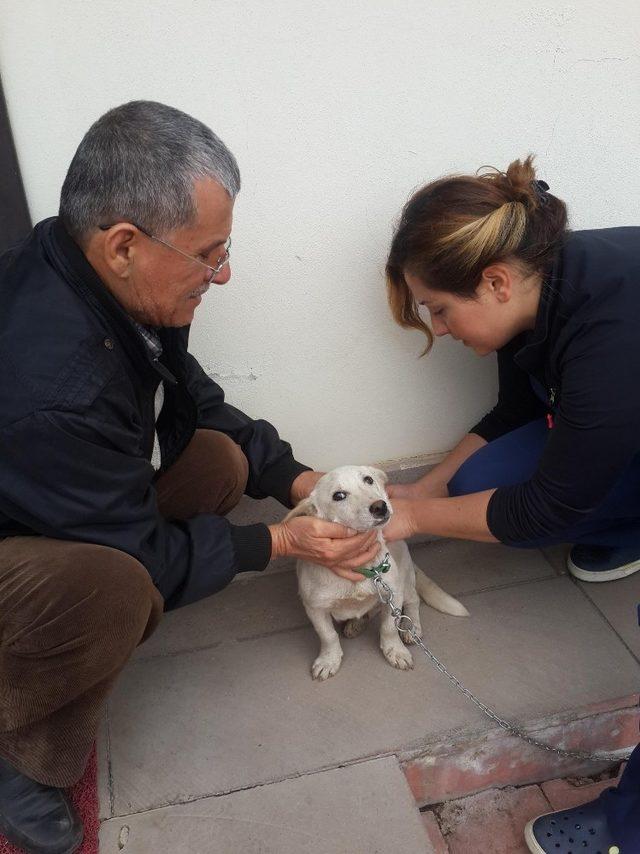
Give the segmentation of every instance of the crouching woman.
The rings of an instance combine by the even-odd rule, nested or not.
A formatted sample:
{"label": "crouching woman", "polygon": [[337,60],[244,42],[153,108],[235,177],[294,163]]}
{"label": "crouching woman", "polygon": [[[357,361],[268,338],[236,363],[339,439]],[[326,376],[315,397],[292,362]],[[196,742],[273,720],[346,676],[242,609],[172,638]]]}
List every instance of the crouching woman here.
{"label": "crouching woman", "polygon": [[[385,534],[392,539],[423,533],[531,548],[572,542],[567,568],[583,581],[612,581],[640,571],[640,226],[569,232],[566,207],[536,175],[531,158],[513,162],[504,173],[495,170],[476,175],[445,177],[420,189],[406,204],[392,242],[386,269],[390,306],[399,325],[424,331],[430,349],[434,337],[449,335],[482,356],[497,352],[499,383],[498,403],[433,470],[414,484],[391,487],[395,514]],[[611,833],[623,834],[614,814],[631,797],[635,806],[629,810],[621,850],[640,850],[640,756],[636,750],[621,786],[606,800]],[[541,844],[531,851],[547,851]]]}

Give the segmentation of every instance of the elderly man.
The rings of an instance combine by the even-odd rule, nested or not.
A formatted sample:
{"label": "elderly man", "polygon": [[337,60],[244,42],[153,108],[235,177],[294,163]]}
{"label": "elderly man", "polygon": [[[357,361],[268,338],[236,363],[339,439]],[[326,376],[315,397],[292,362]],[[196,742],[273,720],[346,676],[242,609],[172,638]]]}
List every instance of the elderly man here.
{"label": "elderly man", "polygon": [[108,112],[91,127],[76,152],[63,185],[59,216],[39,223],[25,242],[0,258],[0,829],[30,853],[62,854],[78,849],[83,827],[63,790],[82,776],[106,696],[133,650],[153,632],[164,610],[186,605],[224,588],[238,572],[264,569],[271,558],[287,554],[321,562],[347,578],[376,556],[375,533],[357,534],[340,526],[304,517],[279,525],[233,525],[223,517],[245,492],[256,499],[271,495],[288,507],[307,495],[320,475],[299,463],[269,422],[252,419],[225,402],[223,393],[187,350],[189,323],[210,286],[229,282],[232,211],[240,183],[236,161],[218,137],[200,122],[175,109],[154,102],[131,102]]}

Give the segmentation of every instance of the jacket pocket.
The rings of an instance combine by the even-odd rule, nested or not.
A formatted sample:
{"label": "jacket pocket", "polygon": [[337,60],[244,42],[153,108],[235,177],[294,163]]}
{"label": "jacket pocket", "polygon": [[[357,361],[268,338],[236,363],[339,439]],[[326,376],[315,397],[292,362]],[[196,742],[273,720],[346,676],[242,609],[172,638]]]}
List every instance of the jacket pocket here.
{"label": "jacket pocket", "polygon": [[117,341],[107,336],[94,336],[81,342],[64,366],[52,384],[49,393],[45,395],[45,407],[58,409],[74,409],[90,406],[103,389],[122,368]]}

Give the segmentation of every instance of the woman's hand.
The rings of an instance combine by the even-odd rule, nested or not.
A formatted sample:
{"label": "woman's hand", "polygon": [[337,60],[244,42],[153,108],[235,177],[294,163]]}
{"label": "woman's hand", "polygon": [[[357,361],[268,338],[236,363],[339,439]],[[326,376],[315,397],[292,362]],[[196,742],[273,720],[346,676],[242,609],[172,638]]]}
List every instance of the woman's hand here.
{"label": "woman's hand", "polygon": [[371,565],[381,549],[374,529],[360,534],[351,529],[339,524],[318,519],[314,517],[300,516],[278,524],[269,526],[272,538],[272,557],[291,556],[325,566],[341,577],[355,582],[363,580],[363,575],[354,571],[354,569]]}
{"label": "woman's hand", "polygon": [[294,506],[308,496],[315,486],[319,479],[323,476],[324,472],[310,471],[304,471],[295,478],[290,489],[291,502]]}
{"label": "woman's hand", "polygon": [[446,457],[419,480],[410,484],[395,484],[388,487],[387,492],[391,498],[432,499],[449,498],[447,485],[466,460],[487,444],[486,440],[475,434],[471,433],[466,435]]}
{"label": "woman's hand", "polygon": [[408,484],[392,484],[387,487],[387,493],[392,500],[395,508],[395,499],[400,498],[412,499],[437,498],[448,497],[446,485],[438,481],[431,479],[427,476],[418,481]]}
{"label": "woman's hand", "polygon": [[414,511],[417,499],[409,498],[393,498],[393,514],[389,522],[383,527],[383,536],[387,542],[392,542],[396,540],[406,539],[418,532]]}
{"label": "woman's hand", "polygon": [[384,538],[390,542],[419,534],[424,534],[485,542],[499,542],[489,529],[487,521],[487,507],[495,489],[456,497],[434,498],[393,498],[394,512],[389,522],[383,529]]}

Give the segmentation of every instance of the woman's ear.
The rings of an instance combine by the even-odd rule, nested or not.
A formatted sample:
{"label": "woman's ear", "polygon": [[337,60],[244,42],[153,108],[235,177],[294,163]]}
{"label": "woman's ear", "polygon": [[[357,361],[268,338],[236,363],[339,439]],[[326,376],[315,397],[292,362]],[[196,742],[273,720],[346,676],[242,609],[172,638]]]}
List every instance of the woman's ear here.
{"label": "woman's ear", "polygon": [[296,517],[303,516],[317,516],[317,508],[311,496],[304,499],[289,512],[283,521],[285,522]]}
{"label": "woman's ear", "polygon": [[485,268],[482,272],[482,277],[479,287],[484,287],[485,291],[491,293],[497,301],[502,303],[508,302],[511,297],[513,286],[513,270],[509,264],[503,262],[493,264]]}

